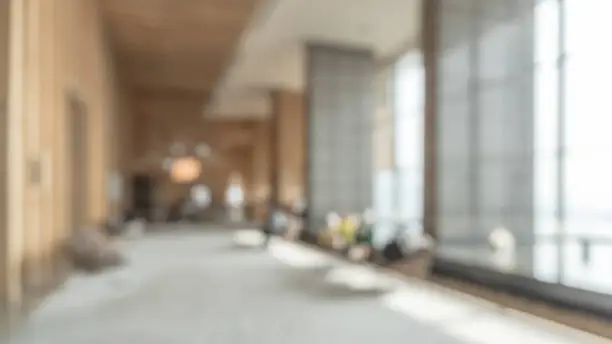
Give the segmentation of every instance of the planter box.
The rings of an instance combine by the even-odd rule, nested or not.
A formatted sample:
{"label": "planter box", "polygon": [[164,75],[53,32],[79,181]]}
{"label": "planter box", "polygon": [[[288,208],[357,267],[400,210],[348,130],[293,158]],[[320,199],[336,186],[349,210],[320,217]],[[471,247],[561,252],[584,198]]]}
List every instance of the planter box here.
{"label": "planter box", "polygon": [[399,261],[388,264],[386,267],[407,276],[424,279],[428,278],[431,272],[434,258],[434,254],[432,250],[421,250]]}

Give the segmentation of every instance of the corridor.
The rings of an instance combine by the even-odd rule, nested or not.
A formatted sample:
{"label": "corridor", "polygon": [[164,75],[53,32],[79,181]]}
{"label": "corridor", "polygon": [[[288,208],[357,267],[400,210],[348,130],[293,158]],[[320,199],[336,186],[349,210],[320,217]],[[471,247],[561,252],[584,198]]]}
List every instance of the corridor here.
{"label": "corridor", "polygon": [[[395,240],[434,237],[432,280],[443,285],[440,277],[470,280],[464,290],[484,288],[492,300],[504,293],[507,307],[543,307],[536,313],[571,326],[612,338],[612,248],[612,161],[612,105],[604,80],[612,79],[611,45],[582,38],[599,36],[609,26],[612,1],[542,0],[431,0],[154,0],[0,0],[0,239],[0,333],[10,327],[14,344],[149,343],[445,343],[468,344],[591,343],[597,339],[441,287],[437,284],[389,276],[387,271],[340,262],[301,244],[275,240],[269,249],[236,245],[234,230],[210,225],[244,220],[301,230],[305,239],[354,228],[342,241],[358,240],[376,251]],[[124,268],[96,276],[67,275],[64,248],[92,229],[127,235],[134,224],[146,233],[143,238],[119,242],[130,261]],[[105,261],[106,240],[99,238],[86,254]],[[176,228],[181,222],[207,223],[209,228]],[[278,221],[278,211],[297,221]]]}
{"label": "corridor", "polygon": [[422,282],[406,281],[363,267],[352,266],[300,245],[281,241],[274,241],[267,251],[251,245],[247,235],[237,242],[236,235],[226,230],[195,230],[186,228],[149,235],[142,239],[120,243],[129,257],[129,264],[123,269],[95,276],[74,276],[42,305],[11,339],[10,344],[147,343],[289,343],[293,344],[308,343],[437,343],[442,344],[487,343],[503,344],[508,343],[596,343],[591,337],[573,338],[576,333],[555,326],[549,328],[510,312],[502,312],[493,306]]}

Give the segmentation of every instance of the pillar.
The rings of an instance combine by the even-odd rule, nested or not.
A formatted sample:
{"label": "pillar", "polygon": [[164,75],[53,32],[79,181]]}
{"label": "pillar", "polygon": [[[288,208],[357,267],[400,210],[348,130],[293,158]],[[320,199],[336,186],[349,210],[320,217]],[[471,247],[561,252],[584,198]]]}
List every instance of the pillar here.
{"label": "pillar", "polygon": [[253,197],[251,201],[253,205],[254,217],[256,221],[264,221],[267,212],[270,193],[271,170],[270,165],[270,145],[271,121],[266,120],[260,122],[255,125],[254,136],[254,140],[252,158],[253,167],[252,168],[252,193]]}
{"label": "pillar", "polygon": [[275,183],[278,190],[277,197],[280,204],[290,206],[300,199],[304,197],[306,148],[305,143],[306,128],[304,95],[303,92],[288,90],[278,90],[272,93],[273,113],[272,118],[275,123],[274,127],[275,131],[274,136],[277,143],[275,146],[276,152],[276,168],[277,170]]}
{"label": "pillar", "polygon": [[424,151],[424,219],[423,221],[424,231],[435,238],[436,236],[436,212],[437,202],[436,198],[437,190],[436,140],[437,136],[436,126],[437,84],[437,63],[436,59],[438,47],[438,34],[439,0],[422,1],[422,16],[421,41],[425,71],[425,84]]}

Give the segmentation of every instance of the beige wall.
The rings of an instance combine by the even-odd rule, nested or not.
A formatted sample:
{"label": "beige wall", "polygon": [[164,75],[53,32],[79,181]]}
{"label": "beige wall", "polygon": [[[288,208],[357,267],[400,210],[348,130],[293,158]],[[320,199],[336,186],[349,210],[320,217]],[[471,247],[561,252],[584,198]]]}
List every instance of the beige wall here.
{"label": "beige wall", "polygon": [[[7,174],[7,166],[6,162],[7,154],[7,137],[8,133],[6,112],[8,76],[8,55],[9,2],[5,0],[0,2],[0,131],[0,179],[5,182]],[[6,202],[7,194],[7,184],[4,182],[0,182],[0,243],[6,243],[7,237],[7,219],[6,214],[7,206]],[[7,249],[6,245],[0,245],[0,276],[5,276],[7,271],[6,261],[3,259],[7,254]],[[0,284],[0,290],[2,290],[4,285]]]}
{"label": "beige wall", "polygon": [[278,149],[278,193],[279,201],[283,204],[290,205],[300,198],[304,196],[304,191],[306,155],[306,130],[305,103],[303,93],[284,90],[273,92],[273,108],[275,112],[273,117],[277,122],[276,126],[278,143],[275,148]]}
{"label": "beige wall", "polygon": [[[109,212],[106,196],[107,179],[110,169],[117,166],[119,160],[112,149],[114,137],[108,134],[121,109],[113,61],[95,0],[11,0],[11,24],[8,132],[8,211],[10,215],[5,231],[6,237],[4,248],[8,248],[6,264],[8,271],[3,277],[1,291],[8,300],[17,303],[22,299],[22,279],[26,287],[39,288],[52,278],[50,263],[59,243],[68,233],[68,220],[71,215],[69,192],[71,176],[67,135],[68,94],[73,93],[86,104],[88,119],[88,201],[87,220],[92,223],[104,220]],[[40,168],[40,178],[30,178],[37,164]]]}
{"label": "beige wall", "polygon": [[8,46],[9,38],[8,40],[9,28],[9,0],[0,0],[0,100],[5,107],[6,95],[7,97],[8,75]]}

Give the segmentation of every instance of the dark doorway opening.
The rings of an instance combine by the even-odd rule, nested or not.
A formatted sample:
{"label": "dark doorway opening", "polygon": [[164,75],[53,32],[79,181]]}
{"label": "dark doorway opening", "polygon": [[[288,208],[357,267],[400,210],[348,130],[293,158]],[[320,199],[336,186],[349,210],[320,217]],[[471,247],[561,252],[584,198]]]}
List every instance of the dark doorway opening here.
{"label": "dark doorway opening", "polygon": [[154,201],[153,197],[154,193],[154,181],[152,177],[147,175],[134,175],[131,182],[132,186],[132,214],[128,217],[136,217],[143,218],[150,221],[153,211],[154,205]]}

